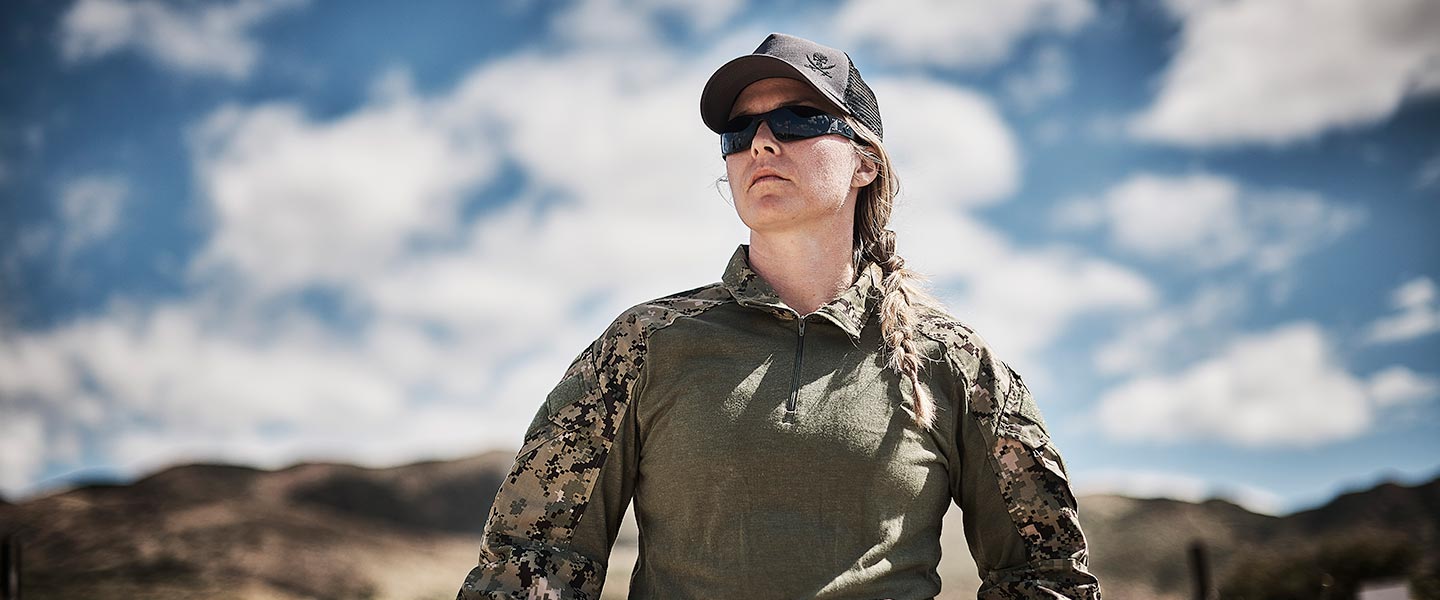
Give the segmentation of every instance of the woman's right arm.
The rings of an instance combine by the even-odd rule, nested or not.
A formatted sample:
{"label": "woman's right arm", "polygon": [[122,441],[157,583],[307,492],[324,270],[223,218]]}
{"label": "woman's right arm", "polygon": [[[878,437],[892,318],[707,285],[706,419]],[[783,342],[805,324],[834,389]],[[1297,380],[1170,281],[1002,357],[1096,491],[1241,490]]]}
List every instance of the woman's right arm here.
{"label": "woman's right arm", "polygon": [[538,411],[508,476],[504,479],[491,506],[476,567],[470,571],[456,599],[511,598],[598,599],[604,580],[609,552],[633,492],[636,454],[634,448],[634,419],[628,410],[631,378],[607,376],[605,362],[596,360],[605,345],[597,341],[577,358]]}
{"label": "woman's right arm", "polygon": [[479,565],[472,570],[459,592],[458,599],[498,598],[599,599],[610,550],[633,492],[638,469],[638,427],[631,401],[643,395],[637,386],[645,367],[651,332],[732,299],[722,286],[712,285],[634,306],[615,319],[603,334],[573,362],[529,427],[522,448],[508,477],[502,483],[490,512],[480,552]]}

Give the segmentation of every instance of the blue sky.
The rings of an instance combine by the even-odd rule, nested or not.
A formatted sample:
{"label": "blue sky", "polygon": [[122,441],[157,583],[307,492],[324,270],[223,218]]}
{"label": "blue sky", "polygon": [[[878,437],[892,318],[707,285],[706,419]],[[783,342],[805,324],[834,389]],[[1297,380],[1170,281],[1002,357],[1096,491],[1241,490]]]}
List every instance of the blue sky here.
{"label": "blue sky", "polygon": [[722,61],[749,52],[769,31],[786,31],[846,49],[876,90],[903,189],[895,223],[901,252],[959,317],[973,324],[1034,389],[1079,489],[1197,499],[1219,494],[1266,512],[1290,511],[1383,479],[1418,481],[1440,472],[1440,243],[1440,40],[1440,10],[1428,0],[1172,0],[1159,4],[1085,0],[1019,0],[1003,3],[666,1],[349,3],[290,0],[203,3],[85,0],[6,3],[0,40],[0,495],[22,499],[82,480],[126,479],[175,462],[221,460],[277,468],[304,459],[384,465],[511,447],[569,360],[626,306],[714,281],[745,232],[725,198],[715,138],[698,122],[698,92]]}

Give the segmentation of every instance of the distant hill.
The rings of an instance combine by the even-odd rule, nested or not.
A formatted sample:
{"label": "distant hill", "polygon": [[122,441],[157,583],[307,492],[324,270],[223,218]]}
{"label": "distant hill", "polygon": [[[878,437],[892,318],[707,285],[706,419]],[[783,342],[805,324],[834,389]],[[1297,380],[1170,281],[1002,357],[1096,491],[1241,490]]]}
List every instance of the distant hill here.
{"label": "distant hill", "polygon": [[[1190,545],[1201,542],[1210,561],[1215,584],[1259,579],[1271,584],[1283,579],[1302,589],[1322,578],[1321,570],[1342,578],[1344,569],[1327,566],[1327,561],[1348,565],[1350,579],[1367,580],[1366,572],[1392,578],[1423,571],[1434,574],[1440,562],[1440,479],[1411,487],[1387,483],[1368,490],[1344,494],[1322,506],[1283,517],[1260,515],[1225,501],[1211,500],[1200,504],[1173,500],[1138,500],[1115,496],[1090,496],[1081,499],[1082,524],[1092,545],[1092,564],[1112,597],[1190,598],[1193,590],[1187,555]],[[1318,592],[1301,592],[1277,597],[1318,598]]]}
{"label": "distant hill", "polygon": [[1343,494],[1323,506],[1297,513],[1286,518],[1287,529],[1283,533],[1293,536],[1302,536],[1309,533],[1328,534],[1356,528],[1413,534],[1432,546],[1440,535],[1440,478],[1425,484],[1409,487],[1391,483],[1383,483],[1371,489]]}
{"label": "distant hill", "polygon": [[1081,498],[1081,518],[1092,552],[1091,563],[1110,597],[1149,598],[1190,598],[1193,586],[1189,562],[1189,547],[1198,540],[1212,550],[1212,558],[1222,566],[1235,551],[1252,548],[1275,534],[1282,519],[1253,513],[1237,505],[1219,500],[1195,503],[1166,499],[1138,499],[1109,495],[1097,495]]}
{"label": "distant hill", "polygon": [[[19,532],[25,550],[23,598],[30,600],[88,597],[327,599],[355,598],[450,599],[474,560],[479,534],[496,488],[510,466],[511,454],[496,452],[461,460],[428,462],[387,469],[370,469],[338,464],[305,464],[274,472],[235,466],[189,465],[165,470],[129,485],[93,485],[17,504],[0,504],[0,533]],[[1322,547],[1353,539],[1385,540],[1434,558],[1440,545],[1440,481],[1412,487],[1384,484],[1370,490],[1346,494],[1323,506],[1285,517],[1262,516],[1225,501],[1191,502],[1102,495],[1081,498],[1082,520],[1093,551],[1092,563],[1111,600],[1189,598],[1188,548],[1198,540],[1205,544],[1219,581],[1244,565],[1293,556],[1296,548]],[[947,553],[941,567],[946,598],[973,598],[979,582],[965,547],[957,511],[951,511],[941,538]],[[630,522],[615,546],[606,598],[623,598],[638,539]]]}
{"label": "distant hill", "polygon": [[0,509],[0,531],[19,531],[24,548],[23,598],[31,600],[91,597],[206,598],[453,598],[462,577],[475,560],[476,540],[498,482],[512,462],[509,453],[491,453],[465,460],[427,463],[377,470],[344,465],[307,464],[273,472],[233,466],[193,465],[168,469],[126,486],[103,485],[89,486]]}

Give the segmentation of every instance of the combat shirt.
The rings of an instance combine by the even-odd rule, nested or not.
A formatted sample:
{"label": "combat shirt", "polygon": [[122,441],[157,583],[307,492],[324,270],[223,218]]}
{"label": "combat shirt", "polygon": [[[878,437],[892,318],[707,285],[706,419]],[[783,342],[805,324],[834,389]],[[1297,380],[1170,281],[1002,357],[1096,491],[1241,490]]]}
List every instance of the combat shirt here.
{"label": "combat shirt", "polygon": [[1066,472],[1025,383],[972,329],[937,309],[921,309],[917,329],[925,363],[920,382],[935,401],[937,420],[929,431],[915,424],[911,386],[887,367],[878,314],[882,270],[867,262],[851,287],[810,315],[798,315],[748,264],[748,246],[741,245],[730,260],[721,282],[637,305],[623,313],[574,361],[541,406],[491,507],[477,564],[462,585],[458,598],[599,598],[613,541],[632,498],[640,534],[639,559],[631,577],[630,598],[930,598],[939,593],[940,523],[952,500],[961,508],[966,538],[982,579],[980,599],[1099,598]]}

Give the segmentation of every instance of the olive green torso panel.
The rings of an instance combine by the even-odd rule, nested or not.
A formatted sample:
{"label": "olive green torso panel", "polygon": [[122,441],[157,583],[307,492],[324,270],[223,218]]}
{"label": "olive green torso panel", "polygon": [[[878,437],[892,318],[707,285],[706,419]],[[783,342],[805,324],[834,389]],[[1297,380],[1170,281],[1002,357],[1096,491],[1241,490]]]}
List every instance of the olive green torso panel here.
{"label": "olive green torso panel", "polygon": [[[768,581],[775,597],[815,597],[850,580],[885,581],[885,586],[868,586],[874,593],[896,597],[938,593],[939,523],[951,501],[945,457],[936,436],[918,429],[901,401],[909,392],[894,373],[883,368],[877,327],[866,327],[859,343],[821,317],[809,316],[803,338],[798,333],[798,319],[755,319],[752,309],[731,303],[677,323],[652,336],[650,360],[635,403],[640,448],[635,499],[636,513],[645,543],[634,587],[639,597],[666,597],[665,590],[706,589],[716,597],[740,597],[755,580]],[[715,564],[743,566],[744,577],[716,577]]]}

